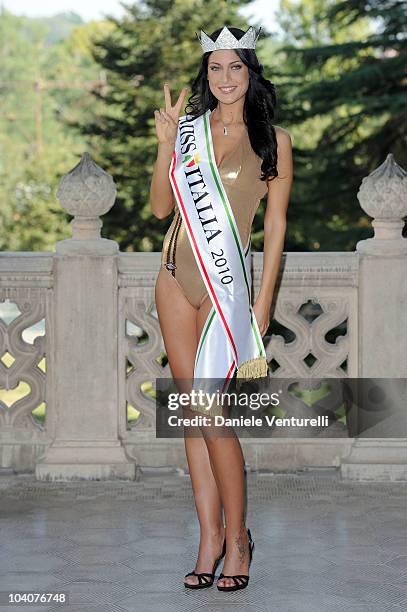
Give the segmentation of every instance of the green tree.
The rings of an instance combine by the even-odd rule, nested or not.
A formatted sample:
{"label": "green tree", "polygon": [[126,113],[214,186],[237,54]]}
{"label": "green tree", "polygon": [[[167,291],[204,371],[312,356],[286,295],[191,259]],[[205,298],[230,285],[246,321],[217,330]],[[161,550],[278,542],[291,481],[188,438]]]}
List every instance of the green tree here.
{"label": "green tree", "polygon": [[372,232],[369,220],[359,207],[356,195],[362,179],[385,160],[387,153],[392,152],[400,165],[407,165],[406,135],[407,117],[406,65],[407,61],[406,31],[407,19],[405,2],[368,0],[349,0],[345,2],[310,0],[299,2],[284,0],[281,4],[280,23],[286,34],[287,45],[282,48],[286,70],[283,88],[285,92],[283,114],[285,122],[294,136],[296,171],[293,193],[293,204],[289,210],[289,233],[296,243],[296,249],[353,250],[358,240],[371,236]]}
{"label": "green tree", "polygon": [[79,127],[88,139],[89,149],[95,161],[113,176],[118,188],[118,197],[112,210],[103,217],[103,235],[117,241],[122,250],[133,251],[160,250],[165,229],[170,219],[158,220],[152,215],[148,201],[150,184],[157,148],[154,117],[154,109],[164,106],[163,83],[168,79],[173,96],[177,96],[184,85],[190,87],[199,65],[202,51],[194,33],[202,28],[208,32],[225,23],[240,26],[246,29],[247,25],[238,14],[238,9],[245,2],[210,0],[147,0],[128,7],[128,13],[120,20],[112,20],[117,26],[110,34],[95,43],[94,58],[106,73],[108,85],[103,92],[95,92],[95,98],[104,103],[103,111],[94,114],[94,119]]}
{"label": "green tree", "polygon": [[[60,177],[75,165],[85,146],[83,136],[74,132],[66,125],[70,119],[85,119],[90,105],[90,94],[86,83],[93,84],[100,78],[99,71],[91,55],[92,37],[104,35],[114,26],[106,21],[77,26],[78,19],[71,15],[65,16],[61,14],[53,18],[42,20],[16,16],[4,10],[0,12],[0,82],[1,102],[0,125],[0,250],[53,250],[56,241],[70,236],[69,216],[60,206],[56,198],[56,191]],[[50,26],[56,27],[50,39]],[[64,32],[68,32],[68,37],[61,40]],[[62,32],[53,43],[57,31]]]}

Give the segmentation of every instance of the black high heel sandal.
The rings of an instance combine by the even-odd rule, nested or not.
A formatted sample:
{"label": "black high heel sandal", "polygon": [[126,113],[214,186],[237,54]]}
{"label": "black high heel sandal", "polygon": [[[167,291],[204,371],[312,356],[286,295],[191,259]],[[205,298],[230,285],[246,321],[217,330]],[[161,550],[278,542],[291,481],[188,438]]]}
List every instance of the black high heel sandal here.
{"label": "black high heel sandal", "polygon": [[[221,591],[235,591],[247,587],[249,580],[249,575],[235,575],[229,576],[222,573],[219,576],[218,580],[221,580],[223,578],[230,578],[234,580],[235,584],[231,586],[219,586],[217,583],[217,589]],[[252,539],[250,529],[247,529],[249,540],[249,569],[252,560],[254,548],[254,542]]]}
{"label": "black high heel sandal", "polygon": [[215,574],[216,569],[219,563],[226,553],[226,537],[224,541],[221,555],[215,560],[213,568],[212,573],[203,572],[199,573],[195,572],[195,570],[185,575],[185,577],[190,576],[197,576],[198,580],[198,584],[190,584],[184,581],[184,586],[188,588],[196,589],[203,588],[207,588],[213,585]]}

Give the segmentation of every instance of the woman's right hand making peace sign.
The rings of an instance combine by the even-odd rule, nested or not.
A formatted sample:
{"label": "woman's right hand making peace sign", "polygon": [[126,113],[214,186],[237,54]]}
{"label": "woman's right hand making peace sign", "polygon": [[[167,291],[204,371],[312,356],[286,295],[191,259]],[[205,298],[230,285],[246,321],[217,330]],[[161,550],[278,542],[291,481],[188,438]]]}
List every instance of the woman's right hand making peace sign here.
{"label": "woman's right hand making peace sign", "polygon": [[165,111],[161,108],[154,111],[157,136],[159,143],[169,144],[173,147],[175,145],[180,111],[184,101],[188,89],[185,86],[182,90],[176,103],[173,107],[171,101],[171,96],[168,83],[164,83]]}

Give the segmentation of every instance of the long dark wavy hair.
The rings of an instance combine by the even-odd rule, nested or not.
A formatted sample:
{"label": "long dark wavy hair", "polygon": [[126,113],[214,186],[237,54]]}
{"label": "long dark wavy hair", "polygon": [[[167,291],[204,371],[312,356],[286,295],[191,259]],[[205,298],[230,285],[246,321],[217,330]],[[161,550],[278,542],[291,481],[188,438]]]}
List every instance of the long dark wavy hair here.
{"label": "long dark wavy hair", "polygon": [[[253,49],[233,49],[248,68],[249,74],[249,83],[245,98],[243,112],[243,119],[246,125],[252,149],[262,159],[261,172],[261,180],[271,179],[278,176],[277,165],[277,142],[275,129],[272,123],[275,115],[276,101],[276,93],[274,84],[263,76],[263,67],[260,63]],[[212,110],[216,108],[218,100],[210,90],[207,78],[209,57],[212,52],[208,51],[202,55],[202,62],[198,74],[192,84],[192,92],[184,111],[194,119],[204,114],[208,109]],[[226,26],[238,40],[246,33],[239,28]],[[218,27],[209,37],[215,42],[222,29]]]}

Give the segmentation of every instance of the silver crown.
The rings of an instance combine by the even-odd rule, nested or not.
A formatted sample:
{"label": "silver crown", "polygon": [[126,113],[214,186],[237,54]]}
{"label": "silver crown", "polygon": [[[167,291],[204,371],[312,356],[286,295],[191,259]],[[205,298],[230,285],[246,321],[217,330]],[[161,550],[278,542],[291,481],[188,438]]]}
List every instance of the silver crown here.
{"label": "silver crown", "polygon": [[222,30],[219,34],[215,42],[201,29],[199,36],[196,32],[196,35],[201,45],[203,52],[212,51],[219,49],[225,49],[248,48],[255,49],[256,42],[262,28],[260,27],[257,34],[254,27],[250,26],[244,35],[239,39],[236,38],[226,25]]}

